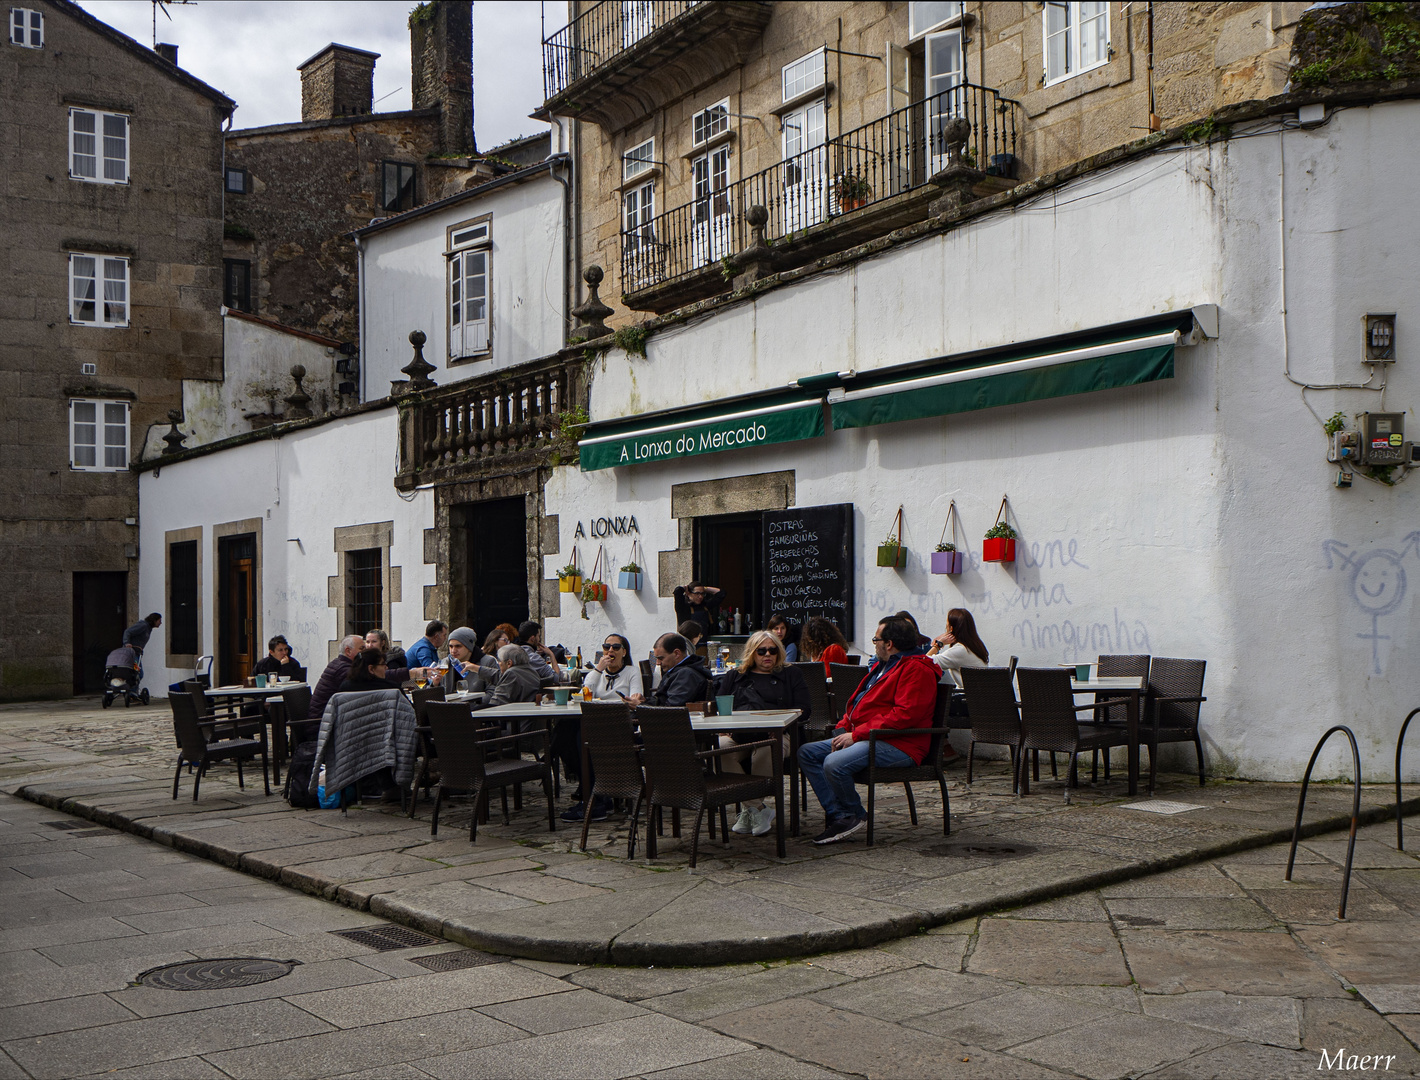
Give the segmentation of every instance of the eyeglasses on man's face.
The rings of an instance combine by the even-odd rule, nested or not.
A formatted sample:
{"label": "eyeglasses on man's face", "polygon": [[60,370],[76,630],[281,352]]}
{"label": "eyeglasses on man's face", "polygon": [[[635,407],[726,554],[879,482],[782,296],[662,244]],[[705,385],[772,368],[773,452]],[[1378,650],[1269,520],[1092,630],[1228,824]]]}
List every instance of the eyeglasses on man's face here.
{"label": "eyeglasses on man's face", "polygon": [[771,647],[760,647],[755,650],[756,655],[763,656],[775,655],[778,651]]}
{"label": "eyeglasses on man's face", "polygon": [[623,649],[623,645],[619,642],[605,642],[602,647],[603,651],[620,651]]}
{"label": "eyeglasses on man's face", "polygon": [[888,639],[883,638],[875,636],[871,640],[872,644],[887,643]]}

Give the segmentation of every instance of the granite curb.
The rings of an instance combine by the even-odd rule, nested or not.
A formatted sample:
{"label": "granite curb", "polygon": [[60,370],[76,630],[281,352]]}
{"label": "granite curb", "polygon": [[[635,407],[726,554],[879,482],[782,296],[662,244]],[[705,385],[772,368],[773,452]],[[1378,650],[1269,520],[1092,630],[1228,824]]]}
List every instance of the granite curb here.
{"label": "granite curb", "polygon": [[[417,884],[398,887],[422,896],[401,895],[379,875],[355,881],[322,873],[316,864],[292,865],[282,854],[301,848],[300,842],[241,849],[201,835],[216,823],[191,820],[190,805],[154,806],[151,783],[82,782],[71,779],[59,784],[29,783],[13,792],[26,800],[132,834],[249,874],[474,948],[534,960],[581,964],[680,966],[753,962],[868,947],[964,919],[1066,896],[1290,840],[1292,826],[1247,830],[1207,839],[1192,838],[1170,850],[1124,857],[1087,850],[1042,852],[922,882],[906,893],[882,901],[842,899],[849,915],[834,907],[831,917],[776,903],[753,892],[804,888],[772,878],[733,889],[697,872],[666,872],[634,889],[545,904],[485,889],[491,904],[472,918],[455,903],[441,903],[440,883],[454,887],[477,892],[475,863],[523,856],[537,862],[539,853],[513,846],[474,853],[487,859],[421,873]],[[223,824],[268,814],[271,807],[216,797],[203,801],[202,812],[221,811]],[[1351,828],[1349,804],[1345,813],[1316,808],[1300,830],[1304,838]],[[350,836],[333,841],[398,858],[378,837],[352,822]],[[1362,803],[1359,826],[1394,818],[1393,803]],[[1420,796],[1402,802],[1403,813],[1420,810]],[[130,809],[111,804],[125,801],[128,787],[139,804]],[[331,844],[329,835],[310,842]],[[1370,793],[1383,798],[1379,784]],[[676,900],[672,913],[658,918]]]}

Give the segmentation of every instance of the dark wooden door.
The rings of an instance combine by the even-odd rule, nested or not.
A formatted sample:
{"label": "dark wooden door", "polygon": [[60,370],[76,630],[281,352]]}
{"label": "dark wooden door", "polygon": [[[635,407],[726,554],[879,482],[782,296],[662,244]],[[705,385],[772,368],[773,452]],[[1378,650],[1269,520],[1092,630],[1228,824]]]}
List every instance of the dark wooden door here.
{"label": "dark wooden door", "polygon": [[474,629],[480,640],[498,624],[506,622],[516,626],[529,617],[529,609],[525,498],[517,497],[466,505],[465,513],[467,542],[468,598],[467,624]]}
{"label": "dark wooden door", "polygon": [[223,685],[241,683],[246,679],[258,657],[256,635],[257,608],[255,538],[252,534],[219,539],[218,656],[218,678]]}
{"label": "dark wooden door", "polygon": [[128,572],[73,572],[73,689],[75,694],[96,693],[103,691],[104,662],[108,653],[121,646],[123,633],[127,626],[127,604]]}

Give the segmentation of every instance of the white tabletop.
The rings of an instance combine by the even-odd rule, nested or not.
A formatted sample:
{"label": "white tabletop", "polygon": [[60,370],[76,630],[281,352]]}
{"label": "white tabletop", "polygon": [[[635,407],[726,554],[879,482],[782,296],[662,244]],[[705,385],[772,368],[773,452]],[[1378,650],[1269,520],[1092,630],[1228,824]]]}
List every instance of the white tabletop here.
{"label": "white tabletop", "polygon": [[1135,691],[1142,692],[1146,689],[1146,678],[1142,676],[1135,677],[1119,676],[1097,677],[1083,681],[1071,677],[1072,691],[1079,692]]}
{"label": "white tabletop", "polygon": [[213,697],[236,696],[267,696],[278,695],[287,690],[308,687],[307,683],[293,683],[269,684],[265,687],[251,687],[234,685],[208,688],[204,691],[207,696]]}
{"label": "white tabletop", "polygon": [[543,716],[559,717],[563,716],[580,715],[581,700],[576,700],[564,705],[549,704],[540,706],[530,702],[505,704],[478,711],[478,718],[497,717],[514,717],[521,718]]}
{"label": "white tabletop", "polygon": [[773,728],[786,729],[800,716],[798,710],[735,710],[732,714],[724,716],[706,716],[702,714],[691,713],[692,728],[697,731],[717,732],[721,731],[754,730]]}
{"label": "white tabletop", "polygon": [[482,702],[486,697],[486,692],[458,692],[447,694],[444,700],[451,703]]}

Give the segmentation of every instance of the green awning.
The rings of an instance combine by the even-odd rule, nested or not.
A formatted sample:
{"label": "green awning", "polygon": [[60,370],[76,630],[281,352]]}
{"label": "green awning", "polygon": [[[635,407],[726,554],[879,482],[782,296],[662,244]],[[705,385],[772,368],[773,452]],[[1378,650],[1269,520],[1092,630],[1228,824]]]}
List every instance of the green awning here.
{"label": "green awning", "polygon": [[822,396],[807,398],[801,392],[786,399],[784,394],[761,400],[722,401],[675,416],[663,414],[592,425],[579,441],[580,466],[585,471],[675,459],[734,449],[813,438],[825,434]]}
{"label": "green awning", "polygon": [[1174,377],[1174,348],[1181,342],[1190,343],[1177,329],[1056,352],[1026,356],[937,371],[917,369],[909,373],[872,375],[851,381],[846,389],[829,393],[834,430],[952,414],[1150,382]]}

